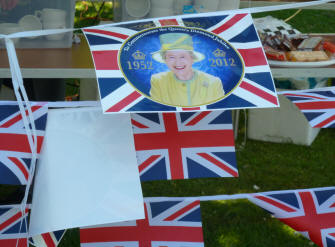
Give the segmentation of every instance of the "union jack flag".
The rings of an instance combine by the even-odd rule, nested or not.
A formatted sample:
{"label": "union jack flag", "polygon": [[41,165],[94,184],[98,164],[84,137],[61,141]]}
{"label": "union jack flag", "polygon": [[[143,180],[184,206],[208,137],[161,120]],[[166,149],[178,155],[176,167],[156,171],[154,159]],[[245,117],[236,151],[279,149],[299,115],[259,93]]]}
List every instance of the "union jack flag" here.
{"label": "union jack flag", "polygon": [[177,201],[145,202],[145,219],[142,220],[130,221],[80,229],[80,237],[81,247],[95,247],[100,246],[121,247],[175,247],[179,246],[192,247],[203,247],[203,239],[201,218],[200,205],[200,201]]}
{"label": "union jack flag", "polygon": [[141,181],[175,179],[199,178],[204,177],[238,177],[238,172],[235,154],[234,137],[232,126],[231,111],[204,111],[202,112],[160,113],[145,113],[131,114],[135,144]]}
{"label": "union jack flag", "polygon": [[[31,151],[25,129],[19,108],[17,103],[1,102],[0,105],[0,178],[0,184],[24,185],[27,183],[29,175],[30,163],[32,156]],[[37,151],[39,154],[42,144],[46,125],[47,113],[47,105],[39,103],[32,103],[31,106],[37,134]]]}
{"label": "union jack flag", "polygon": [[[103,111],[106,113],[115,112],[181,111],[227,109],[266,107],[278,107],[278,101],[270,69],[263,51],[262,45],[259,40],[258,35],[254,27],[251,15],[247,12],[244,13],[231,11],[225,15],[213,15],[209,14],[205,17],[189,17],[165,18],[127,24],[121,24],[118,26],[95,28],[85,28],[83,31],[89,43],[95,66]],[[164,105],[156,102],[144,96],[126,81],[119,67],[118,58],[121,49],[128,39],[139,32],[149,28],[162,27],[166,26],[197,27],[214,34],[227,41],[237,50],[239,55],[244,61],[244,71],[240,82],[230,95],[217,102],[198,107],[176,107]]]}
{"label": "union jack flag", "polygon": [[270,212],[281,221],[298,231],[315,243],[321,247],[335,247],[335,187],[329,187],[327,188],[323,188],[299,190],[280,191],[252,194],[250,198],[249,198],[252,202]]}
{"label": "union jack flag", "polygon": [[27,221],[27,217],[29,209],[26,209],[24,216],[20,209],[20,205],[5,205],[0,207],[0,246],[11,247],[28,247],[27,233],[27,229],[26,225]]}
{"label": "union jack flag", "polygon": [[53,232],[45,233],[44,233],[40,235],[34,236],[31,238],[29,238],[29,243],[37,247],[54,247],[58,246],[66,231],[67,230],[61,230]]}
{"label": "union jack flag", "polygon": [[307,119],[313,128],[335,128],[335,87],[331,87],[327,88],[293,91],[280,92],[284,95],[296,105],[300,109]]}

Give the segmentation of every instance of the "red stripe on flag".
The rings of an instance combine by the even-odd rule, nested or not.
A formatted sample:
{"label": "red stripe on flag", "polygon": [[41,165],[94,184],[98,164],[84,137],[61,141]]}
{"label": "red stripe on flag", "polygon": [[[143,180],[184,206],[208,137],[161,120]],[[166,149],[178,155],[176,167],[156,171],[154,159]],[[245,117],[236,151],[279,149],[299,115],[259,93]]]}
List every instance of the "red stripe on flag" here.
{"label": "red stripe on flag", "polygon": [[96,69],[97,70],[119,70],[119,68],[117,60],[118,50],[111,50],[107,51],[92,51],[92,56],[93,56]]}
{"label": "red stripe on flag", "polygon": [[28,239],[26,238],[22,238],[18,239],[0,239],[0,246],[5,247],[27,247],[28,245]]}
{"label": "red stripe on flag", "polygon": [[254,66],[267,65],[267,62],[262,49],[260,46],[259,48],[243,49],[238,49],[239,52],[244,60],[245,66],[249,67]]}
{"label": "red stripe on flag", "polygon": [[130,94],[120,101],[107,110],[106,112],[117,112],[121,110],[128,105],[140,97],[141,97],[141,94],[136,91],[134,91],[134,92]]}
{"label": "red stripe on flag", "polygon": [[[130,226],[123,226],[121,227],[107,227],[84,229],[80,229],[80,242],[83,243],[106,242],[134,242],[132,241],[140,242],[138,241],[147,243],[147,245],[138,245],[144,247],[150,246],[150,241],[160,241],[183,242],[203,242],[202,227],[168,226],[149,226],[144,229],[139,228]],[[142,220],[137,220],[137,222],[144,221]]]}
{"label": "red stripe on flag", "polygon": [[166,19],[162,20],[159,20],[160,24],[163,26],[175,25],[179,25],[177,20],[175,19]]}
{"label": "red stripe on flag", "polygon": [[[2,125],[1,124],[0,128],[7,128],[11,126],[16,123],[22,119],[22,116],[19,112],[18,115],[14,117],[10,120],[6,122]],[[33,112],[41,108],[43,106],[32,106],[31,108],[32,112]],[[24,111],[26,112],[26,116],[28,116],[28,110]]]}
{"label": "red stripe on flag", "polygon": [[212,32],[216,34],[222,33],[224,31],[228,29],[234,25],[236,23],[246,16],[248,14],[236,14],[235,16],[228,21],[224,23],[224,24],[217,28],[211,31]]}
{"label": "red stripe on flag", "polygon": [[[3,151],[11,151],[20,152],[31,153],[31,151],[28,140],[27,136],[24,134],[3,133],[2,133],[0,133],[0,150]],[[37,136],[37,153],[40,153],[41,148],[43,140],[43,136]]]}
{"label": "red stripe on flag", "polygon": [[309,110],[316,109],[314,110],[325,109],[335,109],[335,101],[318,101],[316,102],[304,102],[298,103],[300,102],[295,103],[297,107],[301,110]]}
{"label": "red stripe on flag", "polygon": [[335,237],[335,233],[330,233],[331,236]]}
{"label": "red stripe on flag", "polygon": [[209,155],[206,153],[196,153],[200,156],[214,164],[223,170],[230,174],[234,177],[238,177],[238,173],[222,162]]}
{"label": "red stripe on flag", "polygon": [[119,33],[108,31],[97,29],[84,29],[85,32],[96,33],[102,34],[115,37],[122,39],[126,39],[130,36],[120,33]]}
{"label": "red stripe on flag", "polygon": [[56,245],[53,240],[50,234],[51,233],[45,233],[41,235],[47,247],[56,247]]}
{"label": "red stripe on flag", "polygon": [[276,97],[254,86],[244,81],[241,82],[240,87],[262,98],[276,105],[278,105],[278,102]]}
{"label": "red stripe on flag", "polygon": [[159,155],[152,155],[141,164],[139,166],[139,172],[141,172],[153,162],[159,158],[161,156]]}
{"label": "red stripe on flag", "polygon": [[195,125],[209,114],[210,114],[210,111],[204,111],[206,112],[202,112],[199,114],[189,122],[185,125],[187,126],[191,126]]}
{"label": "red stripe on flag", "polygon": [[146,126],[137,121],[136,121],[133,119],[131,119],[131,121],[132,125],[137,127],[140,128],[148,128],[148,126]]}
{"label": "red stripe on flag", "polygon": [[8,157],[8,159],[12,161],[20,170],[23,174],[26,180],[28,180],[29,174],[27,168],[22,164],[20,160],[14,157]]}
{"label": "red stripe on flag", "polygon": [[263,196],[254,196],[258,199],[266,202],[287,212],[295,212],[295,210],[287,206],[273,200]]}
{"label": "red stripe on flag", "polygon": [[[186,131],[171,133],[144,133],[134,134],[135,144],[136,151],[146,150],[150,150],[172,148],[180,149],[183,148],[208,147],[213,147],[234,146],[234,136],[232,130],[197,130],[195,131]],[[173,153],[174,157],[177,155]]]}
{"label": "red stripe on flag", "polygon": [[20,212],[17,213],[13,216],[11,217],[7,220],[0,224],[0,230],[3,230],[4,229],[11,224],[18,220],[22,217],[22,213]]}
{"label": "red stripe on flag", "polygon": [[200,107],[193,107],[189,108],[182,108],[183,111],[189,111],[200,110]]}
{"label": "red stripe on flag", "polygon": [[200,202],[198,201],[194,201],[194,202],[181,209],[175,213],[171,215],[165,219],[163,220],[166,221],[172,221],[176,219],[180,216],[184,214],[186,212],[197,206],[199,206]]}
{"label": "red stripe on flag", "polygon": [[335,120],[335,115],[332,116],[325,120],[314,126],[313,128],[321,128],[328,124],[329,123]]}

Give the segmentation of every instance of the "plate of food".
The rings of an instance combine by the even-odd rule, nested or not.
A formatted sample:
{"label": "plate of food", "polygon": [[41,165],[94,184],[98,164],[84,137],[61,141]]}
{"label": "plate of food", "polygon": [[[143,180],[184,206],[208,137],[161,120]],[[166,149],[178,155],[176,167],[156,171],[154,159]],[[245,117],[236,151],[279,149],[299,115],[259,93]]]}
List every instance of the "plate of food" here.
{"label": "plate of food", "polygon": [[335,64],[335,46],[334,37],[318,35],[312,35],[300,34],[290,37],[280,34],[270,36],[262,34],[260,36],[262,41],[265,53],[268,59],[269,65],[281,67],[299,67],[297,68],[320,67],[329,66]]}

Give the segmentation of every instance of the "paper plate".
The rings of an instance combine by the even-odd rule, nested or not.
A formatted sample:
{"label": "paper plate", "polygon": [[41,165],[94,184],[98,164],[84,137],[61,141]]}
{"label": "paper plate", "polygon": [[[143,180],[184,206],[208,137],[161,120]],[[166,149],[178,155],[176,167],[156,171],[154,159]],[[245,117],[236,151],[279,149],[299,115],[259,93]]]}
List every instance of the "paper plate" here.
{"label": "paper plate", "polygon": [[330,59],[332,60],[313,62],[300,62],[282,61],[268,60],[269,65],[273,66],[282,67],[288,67],[303,68],[322,67],[330,66],[331,65],[335,64],[335,59]]}

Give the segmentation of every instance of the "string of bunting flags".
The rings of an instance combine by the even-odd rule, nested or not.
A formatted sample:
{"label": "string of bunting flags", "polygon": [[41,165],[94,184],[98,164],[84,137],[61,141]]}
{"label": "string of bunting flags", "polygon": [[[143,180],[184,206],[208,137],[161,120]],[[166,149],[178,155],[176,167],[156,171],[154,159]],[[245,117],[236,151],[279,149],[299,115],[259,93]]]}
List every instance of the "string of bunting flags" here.
{"label": "string of bunting flags", "polygon": [[[247,194],[167,198],[141,198],[140,181],[165,180],[217,177],[238,177],[231,109],[280,107],[276,90],[265,54],[252,20],[251,13],[309,6],[331,2],[331,0],[317,1],[276,6],[159,18],[91,27],[82,29],[90,48],[95,67],[101,102],[30,102],[26,94],[14,44],[12,38],[27,37],[66,32],[75,29],[32,31],[0,36],[5,40],[17,102],[0,101],[0,184],[25,185],[25,193],[21,204],[0,206],[0,246],[7,246],[58,246],[67,228],[80,227],[80,246],[170,246],[204,246],[200,201],[246,199],[261,207],[320,246],[335,247],[335,187],[264,192]],[[59,218],[59,212],[51,212],[51,204],[61,200],[45,195],[54,188],[76,187],[70,183],[74,169],[66,157],[59,157],[57,169],[51,170],[44,143],[50,144],[53,137],[58,144],[63,142],[49,129],[57,130],[57,124],[61,121],[70,127],[63,132],[70,131],[83,150],[88,147],[101,156],[101,161],[113,149],[115,162],[122,165],[123,159],[115,154],[122,145],[130,147],[126,154],[129,167],[121,171],[129,175],[126,182],[130,184],[128,190],[123,193],[115,190],[115,186],[105,186],[106,190],[102,204],[83,197],[81,212],[90,212],[92,216],[85,218],[77,212],[68,212],[68,220],[75,219],[73,226]],[[304,113],[313,128],[335,128],[335,86],[330,88],[278,92],[292,101]],[[107,127],[112,122],[120,122],[119,144],[111,143],[109,151],[95,140],[96,150],[91,144],[92,136],[99,135],[103,141],[108,142],[117,134]],[[106,167],[99,165],[98,173],[91,173],[92,164],[89,158],[81,164],[85,172],[102,181]],[[105,206],[121,199],[136,206],[117,206],[120,212],[116,212]],[[28,197],[35,172],[35,164],[38,158],[38,164],[32,205],[28,204]],[[112,180],[118,182],[124,175],[116,167],[109,167]],[[76,183],[77,197],[82,196],[81,191],[85,185]],[[73,195],[64,188],[63,194],[70,202]],[[35,209],[49,213],[44,219]],[[40,223],[44,220],[51,223],[49,228]],[[53,110],[47,107],[74,108]],[[96,105],[106,114],[98,114]],[[40,181],[41,174],[51,176]],[[63,181],[55,181],[62,174]],[[131,113],[121,117],[119,113]],[[43,205],[36,205],[44,199]]]}
{"label": "string of bunting flags", "polygon": [[264,209],[284,223],[288,225],[308,238],[319,246],[326,247],[330,247],[335,246],[335,187],[329,187],[325,188],[320,188],[296,190],[273,191],[248,194],[225,195],[194,197],[181,197],[145,198],[145,219],[104,225],[80,228],[80,241],[82,247],[105,245],[116,247],[118,246],[204,246],[202,232],[202,228],[200,206],[200,201],[226,200],[239,199],[246,199]]}
{"label": "string of bunting flags", "polygon": [[[80,228],[80,238],[81,246],[96,246],[103,243],[113,246],[131,246],[135,244],[139,246],[158,246],[161,244],[168,246],[178,243],[184,246],[203,246],[202,228],[200,206],[201,201],[227,200],[246,199],[261,207],[283,222],[313,241],[320,246],[334,246],[335,242],[335,187],[294,190],[275,191],[244,194],[191,197],[163,197],[145,198],[145,219],[141,220],[131,221]],[[7,241],[13,241],[19,238],[21,246],[27,246],[25,236],[27,229],[23,228],[17,232],[19,223],[26,219],[15,205],[9,206],[1,206],[1,211],[2,225],[7,225],[2,228],[0,243],[7,243]],[[30,240],[33,244],[44,241],[45,245],[35,245],[38,246],[57,246],[61,238],[64,234],[64,230],[51,233],[43,234]],[[51,240],[54,245],[50,245]]]}
{"label": "string of bunting flags", "polygon": [[[172,113],[157,113],[131,114],[131,120],[134,132],[134,141],[137,154],[137,164],[140,176],[142,181],[168,179],[180,179],[201,177],[232,176],[237,176],[233,169],[237,172],[234,150],[234,141],[232,130],[231,117],[229,111],[218,111],[210,112],[206,112]],[[219,132],[218,147],[208,147],[207,154],[204,147],[194,147],[195,143],[191,143],[195,152],[188,152],[184,153],[179,149],[181,163],[181,167],[179,166],[180,162],[175,162],[166,164],[166,161],[170,161],[169,156],[171,153],[169,145],[166,152],[161,153],[161,147],[157,147],[159,152],[155,152],[155,138],[161,139],[164,135],[169,141],[170,129],[169,124],[176,127],[171,129],[189,131],[210,131]],[[2,174],[8,174],[1,179],[1,184],[22,184],[22,178],[27,177],[28,169],[21,169],[30,163],[14,162],[9,163],[5,160],[25,161],[23,157],[27,157],[31,154],[25,150],[10,150],[12,141],[8,138],[7,147],[2,147],[2,153],[7,155],[1,165]],[[13,133],[12,138],[16,138],[22,135],[23,124],[19,114],[17,103],[8,101],[6,106],[2,101],[1,113],[2,119],[1,131],[7,133]],[[46,123],[47,113],[47,104],[33,103],[32,108],[35,119],[35,124],[42,135],[40,140],[42,141]],[[249,198],[249,195],[235,195],[229,196],[225,196],[192,198],[192,200],[209,200],[215,198],[218,200],[225,200]],[[148,135],[153,139],[149,142],[149,148],[141,147],[141,134]],[[154,202],[176,200],[176,198],[151,198],[145,200]],[[212,138],[202,138],[202,144],[206,143],[206,140],[212,140]],[[324,94],[329,95],[332,90],[328,91],[322,90]],[[290,95],[297,92],[296,91],[282,93]],[[15,153],[17,158],[7,159]],[[180,171],[183,177],[174,176]],[[3,220],[2,226],[7,226],[6,220]],[[183,137],[177,143],[183,143]],[[37,151],[40,152],[41,142]],[[152,133],[152,129],[158,132]],[[229,151],[227,153],[217,151]],[[88,105],[94,104],[89,101]],[[177,132],[171,132],[175,135]],[[2,238],[7,235],[1,235]],[[163,122],[164,126],[160,126]],[[7,180],[11,177],[11,181]],[[325,190],[330,192],[333,190]],[[173,146],[170,148],[177,148]]]}

